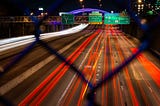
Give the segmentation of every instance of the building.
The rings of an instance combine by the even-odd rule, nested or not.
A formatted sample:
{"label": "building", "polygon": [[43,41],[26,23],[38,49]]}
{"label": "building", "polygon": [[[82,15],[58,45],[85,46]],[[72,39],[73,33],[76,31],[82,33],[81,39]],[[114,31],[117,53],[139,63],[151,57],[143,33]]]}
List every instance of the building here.
{"label": "building", "polygon": [[155,6],[155,10],[159,15],[160,13],[160,0],[156,0]]}
{"label": "building", "polygon": [[154,1],[147,0],[149,1],[145,0],[139,0],[135,1],[133,0],[131,4],[132,11],[138,16],[143,17],[150,15],[154,15],[158,14],[158,13],[160,6],[160,0],[157,0],[156,4]]}

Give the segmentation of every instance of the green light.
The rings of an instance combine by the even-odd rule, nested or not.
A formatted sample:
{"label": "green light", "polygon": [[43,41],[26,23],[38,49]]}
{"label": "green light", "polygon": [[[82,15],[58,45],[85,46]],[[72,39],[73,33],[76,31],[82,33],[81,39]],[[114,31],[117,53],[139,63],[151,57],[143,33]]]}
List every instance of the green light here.
{"label": "green light", "polygon": [[89,14],[89,23],[92,24],[102,24],[102,13],[100,13],[97,11],[93,11],[93,12]]}
{"label": "green light", "polygon": [[153,15],[153,10],[152,12],[151,10],[147,12],[147,14],[152,15]]}
{"label": "green light", "polygon": [[116,13],[111,13],[113,14],[107,13],[104,15],[104,24],[130,24],[130,18],[127,16],[121,16],[120,14]]}
{"label": "green light", "polygon": [[74,24],[74,15],[72,14],[62,14],[62,24]]}

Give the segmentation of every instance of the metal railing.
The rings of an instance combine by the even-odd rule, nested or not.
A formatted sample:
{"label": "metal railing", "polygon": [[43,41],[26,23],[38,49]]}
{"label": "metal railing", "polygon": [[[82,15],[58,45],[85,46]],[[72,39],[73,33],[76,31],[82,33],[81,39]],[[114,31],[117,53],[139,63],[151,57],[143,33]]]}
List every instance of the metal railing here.
{"label": "metal railing", "polygon": [[[30,16],[1,16],[0,19],[0,23],[33,23],[34,22],[30,17]],[[88,20],[88,16],[75,16],[74,19],[74,24],[89,23]],[[61,16],[48,16],[47,19],[46,19],[42,22],[46,23],[50,23],[53,22],[57,23],[61,23]],[[40,20],[44,17],[42,16],[31,16],[33,17],[39,20]]]}

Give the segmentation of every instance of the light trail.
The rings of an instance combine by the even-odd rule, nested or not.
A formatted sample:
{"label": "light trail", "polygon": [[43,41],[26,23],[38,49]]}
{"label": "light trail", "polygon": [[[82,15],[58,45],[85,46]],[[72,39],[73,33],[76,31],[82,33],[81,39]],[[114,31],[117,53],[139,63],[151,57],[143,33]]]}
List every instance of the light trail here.
{"label": "light trail", "polygon": [[[102,50],[101,48],[99,55],[97,56],[92,55],[96,58],[96,60],[93,66],[92,71],[89,75],[88,78],[89,82],[90,81],[93,75],[97,73],[96,72],[95,70],[99,59],[101,54],[102,54]],[[83,84],[80,96],[78,102],[78,106],[82,106],[82,101],[84,97],[84,95],[85,95],[88,88],[88,84],[84,83],[86,84]],[[88,69],[87,71],[89,71]]]}
{"label": "light trail", "polygon": [[[110,47],[110,39],[111,33],[110,28],[109,30],[110,25],[108,25],[107,32],[106,31],[107,44],[106,43],[107,47],[106,46],[107,50],[107,52],[106,50],[107,54],[105,54],[108,60],[108,64],[109,62],[108,67],[106,67],[107,72],[106,70],[107,74],[111,69],[110,66],[111,61],[111,57],[110,54],[111,56],[110,50],[111,52]],[[106,93],[107,99],[106,99],[107,101],[107,105],[109,105],[109,102],[112,102],[108,100],[112,97],[107,97],[110,96],[109,93],[109,84],[107,85],[106,83]],[[105,72],[103,76],[105,79],[105,74],[106,74]]]}
{"label": "light trail", "polygon": [[[93,45],[92,51],[93,49],[93,54],[92,52],[90,58],[89,56],[89,60],[87,64],[87,65],[91,65],[92,62],[93,64],[93,66],[91,70],[85,69],[82,71],[87,72],[85,73],[88,78],[88,81],[91,81],[92,75],[94,77],[94,74],[96,74],[96,70],[95,70],[99,59],[102,52],[102,47],[99,53],[98,50],[100,48],[100,44],[102,37],[101,35],[97,41],[96,45],[94,47]],[[85,85],[83,82],[81,92],[79,97],[77,105],[80,106],[82,106],[82,101],[84,97],[84,95],[85,95],[88,88],[88,84],[85,83]],[[87,71],[92,71],[88,73]],[[93,80],[94,83],[94,78]],[[94,50],[95,48],[95,52]],[[97,54],[98,52],[98,56]]]}
{"label": "light trail", "polygon": [[[122,105],[120,106],[128,105],[132,105],[136,106],[143,105],[159,104],[160,102],[159,93],[157,88],[160,88],[160,78],[157,76],[160,76],[160,72],[159,68],[154,65],[144,54],[140,54],[136,59],[136,64],[132,64],[127,66],[123,68],[123,77],[119,74],[113,77],[114,78],[101,86],[103,87],[95,92],[96,97],[95,98],[100,101],[102,106],[105,105]],[[102,79],[104,79],[104,75],[108,72],[113,70],[119,64],[123,63],[127,58],[137,51],[136,45],[127,38],[123,33],[118,30],[113,28],[111,25],[109,30],[106,25],[106,30],[103,36],[101,34],[97,35],[100,31],[93,34],[89,37],[79,46],[79,50],[75,50],[73,55],[69,55],[67,59],[71,63],[75,62],[86,49],[89,49],[83,58],[82,64],[80,64],[79,69],[81,69],[83,74],[84,74],[86,79],[94,85],[96,85],[96,81],[98,82],[97,78],[102,75]],[[38,106],[48,101],[49,94],[59,83],[69,69],[69,66],[66,66],[65,63],[62,63],[53,71],[52,76],[48,77],[25,98],[24,97],[25,102],[19,104],[19,106],[24,106],[29,105]],[[61,90],[58,94],[62,93],[63,95],[57,98],[60,98],[57,104],[56,100],[57,106],[65,105],[69,106],[74,103],[78,103],[75,105],[82,106],[86,101],[84,99],[89,88],[87,83],[83,83],[83,81],[74,74],[74,78],[72,75],[71,81],[65,90]],[[103,64],[104,64],[102,72],[98,67],[99,67],[98,63],[102,55],[104,55],[103,60]],[[69,81],[71,80],[66,80]]]}
{"label": "light trail", "polygon": [[[116,77],[117,77],[117,75],[113,77],[112,81],[113,81],[112,83],[113,83],[113,95],[114,95],[114,104],[115,106],[118,106],[117,100],[118,101],[118,92],[117,92],[117,88],[119,88],[116,86]],[[111,68],[113,70],[115,67],[114,63],[116,62],[114,60],[116,60],[113,58],[113,55],[112,55],[113,54],[113,49],[112,47],[114,44],[111,42],[111,43],[109,43],[109,46],[110,46],[110,53],[112,54],[110,56],[111,57]],[[111,36],[110,37],[114,36],[114,34],[112,29],[112,25],[110,30],[111,30]],[[109,41],[110,42],[110,41]]]}
{"label": "light trail", "polygon": [[[142,74],[142,72],[138,71],[140,76],[141,76],[145,83],[147,87],[151,94],[155,95],[154,96],[150,95],[155,99],[153,100],[155,104],[157,101],[157,104],[160,104],[160,99],[157,95],[152,88],[150,83],[146,80],[145,79]],[[156,101],[155,102],[155,100],[156,100]]]}
{"label": "light trail", "polygon": [[[31,43],[31,42],[35,41],[35,36],[33,35],[29,35],[27,36],[20,37],[14,38],[9,38],[1,40],[0,41],[0,52],[11,49],[17,47],[27,44]],[[59,36],[64,36],[70,34],[76,33],[79,32],[84,29],[89,25],[87,24],[81,24],[72,28],[57,32],[54,32],[50,33],[40,34],[40,39],[46,39]]]}
{"label": "light trail", "polygon": [[[69,94],[68,92],[69,92],[69,91],[73,86],[75,83],[78,84],[77,86],[76,85],[74,87],[76,86],[77,87],[79,84],[80,83],[79,81],[81,81],[81,79],[80,78],[78,78],[79,81],[77,81],[77,82],[79,82],[79,83],[76,83],[76,79],[77,79],[76,74],[72,78],[71,82],[69,84],[62,95],[57,104],[57,106],[64,104],[62,103],[62,99],[66,99]],[[85,56],[80,65],[78,68],[80,71],[87,57],[88,57],[89,54],[91,49],[89,49],[89,50]],[[70,103],[70,101],[72,97],[71,97],[71,95],[70,95],[69,100],[67,100],[67,103]],[[74,94],[73,92],[76,91],[76,89],[73,89],[74,91],[71,92]],[[96,38],[97,39],[97,38]],[[67,105],[67,104],[66,104]]]}
{"label": "light trail", "polygon": [[[139,106],[139,103],[135,94],[135,92],[131,82],[130,77],[128,71],[130,71],[126,68],[128,67],[124,67],[124,70],[126,77],[127,80],[126,81],[129,88],[130,93],[133,99],[130,100],[132,100],[132,104],[135,106]],[[124,57],[122,52],[123,52],[118,44],[116,43],[115,46],[117,49],[118,52],[119,50],[119,56],[121,59],[121,63],[125,61]],[[117,37],[119,36],[116,36],[115,42],[117,42],[118,42],[118,38]]]}
{"label": "light trail", "polygon": [[[102,70],[102,79],[104,79],[105,72],[106,74],[108,71],[108,59],[107,61],[108,57],[107,59],[108,48],[109,48],[107,44],[108,42],[108,36],[107,38],[108,34],[107,32],[108,28],[107,30],[108,25],[105,26],[104,37],[104,70]],[[108,85],[107,84],[103,84],[102,89],[102,101],[101,105],[103,106],[105,106],[103,105],[108,103],[108,101],[105,102],[105,100],[108,100],[108,92],[107,94],[108,89]],[[105,95],[105,91],[104,93],[105,89],[106,87],[106,97]]]}
{"label": "light trail", "polygon": [[[106,35],[105,37],[106,34],[103,34],[103,40],[104,38],[103,43],[104,43],[103,45],[104,59],[103,63],[104,61],[103,65],[104,63],[103,67],[102,74],[102,79],[104,79],[103,74],[106,69],[105,70],[105,65],[109,65],[107,64],[106,63]],[[104,106],[104,97],[105,99],[104,94],[105,96],[104,89],[104,83],[102,86],[102,91],[101,96],[102,94],[101,99],[102,97],[101,101],[101,105]],[[103,32],[105,33],[105,31]],[[105,28],[106,28],[106,27],[105,26]]]}
{"label": "light trail", "polygon": [[[48,85],[49,90],[46,88],[33,100],[31,104],[34,105],[39,105],[42,101],[52,89],[55,85],[65,73],[68,70],[69,66],[67,66],[66,67],[64,62],[56,68],[57,69],[53,71],[53,73],[48,76],[41,84],[28,95],[25,99],[20,102],[19,106],[23,106],[31,101],[34,96],[35,95],[50,81],[53,77],[54,76],[55,76],[57,72],[58,74],[59,75],[55,77],[58,79],[55,79],[55,84],[53,79],[50,85]],[[98,30],[93,34],[80,45],[67,59],[67,61],[70,60],[71,64],[75,61],[82,51],[84,50],[89,43],[100,31],[101,30]],[[65,66],[65,68],[62,68],[65,70],[60,72],[58,71],[61,70],[62,67],[64,67]],[[75,55],[75,56],[71,61],[70,59]],[[80,53],[78,53],[79,51]]]}
{"label": "light trail", "polygon": [[[157,67],[151,62],[142,54],[140,54],[137,58],[144,67],[146,70],[150,75],[155,82],[160,89],[160,77],[159,79],[160,73],[160,69]],[[134,54],[138,49],[136,48],[131,48],[131,50]]]}
{"label": "light trail", "polygon": [[[146,87],[143,87],[144,90],[144,88],[148,90],[145,90],[147,93],[149,90],[151,95],[149,96],[148,97],[146,101],[150,100],[151,97],[154,98],[151,102],[153,102],[151,104],[155,103],[154,104],[154,105],[159,104],[160,104],[160,99],[156,91],[158,91],[152,87],[154,86],[151,86],[151,82],[148,80],[146,80],[144,72],[140,71],[137,71],[138,75],[136,74],[137,77],[139,75],[141,78],[141,80],[142,78]],[[125,37],[123,37],[123,40],[127,45],[126,41],[129,43],[131,43],[129,44],[133,46],[130,46],[129,50],[133,51],[131,52],[133,53],[137,51],[138,50],[135,46],[135,44],[133,44],[130,40]],[[152,67],[156,66],[150,61],[145,57],[145,59],[146,59],[153,65],[154,65],[154,66],[149,65],[151,66],[150,67],[154,68]],[[144,67],[142,63],[141,62],[138,62],[142,64],[139,64]],[[148,69],[144,68],[145,71]],[[144,56],[142,53],[139,55],[143,55]],[[134,67],[136,68],[135,64]],[[137,58],[139,57],[138,55]],[[156,69],[158,69],[157,67]],[[138,78],[137,80],[139,80]],[[132,68],[133,70],[133,67]]]}
{"label": "light trail", "polygon": [[[142,97],[145,103],[145,104],[148,104],[149,105],[149,102],[148,101],[150,97],[151,97],[152,95],[148,97],[147,97],[146,92],[151,91],[151,94],[153,94],[155,96],[151,98],[155,98],[155,99],[153,99],[153,101],[154,103],[157,103],[157,101],[159,102],[157,95],[155,94],[155,92],[152,92],[153,90],[151,91],[152,88],[149,81],[144,78],[143,76],[145,75],[142,73],[142,71],[137,71],[138,74],[136,76],[138,75],[141,76],[142,79],[142,78],[146,87],[142,86],[142,84],[139,83],[139,81],[140,79],[135,78],[139,87],[141,92],[140,93],[142,93]],[[124,36],[123,38],[121,37],[121,42],[124,42],[124,43],[120,43],[124,45],[128,45],[128,50],[130,50],[130,48],[133,48],[133,46],[135,46],[135,45],[133,45],[133,43],[130,41]],[[134,68],[136,68],[136,66],[134,65]],[[128,57],[124,55],[124,57]],[[133,67],[131,67],[133,71]],[[145,89],[149,89],[147,91]],[[142,91],[143,88],[144,90]],[[133,65],[133,63],[131,65]],[[140,64],[141,66],[142,64]],[[157,100],[156,102],[155,100]],[[121,46],[124,47],[124,46]],[[125,71],[128,72],[128,71]],[[139,102],[140,102],[140,99]],[[138,68],[137,69],[138,70]],[[135,77],[135,75],[134,76]],[[141,88],[141,87],[143,87]],[[144,89],[144,88],[146,88]],[[129,45],[128,44],[129,44]],[[122,56],[123,57],[123,56]],[[135,73],[135,72],[134,72]],[[143,75],[142,74],[143,74]],[[128,80],[127,80],[128,81]],[[145,91],[145,92],[144,91]],[[143,96],[144,95],[144,96]],[[147,98],[146,98],[147,97]],[[158,104],[159,104],[159,103]]]}
{"label": "light trail", "polygon": [[[47,87],[45,88],[46,90],[44,90],[44,93],[41,94],[41,95],[39,94],[39,98],[37,98],[37,101],[35,100],[35,102],[33,103],[33,105],[36,104],[39,102],[39,104],[38,104],[39,105],[41,101],[47,96],[47,92],[45,91],[49,89],[52,90],[53,87],[50,86],[48,88]],[[60,79],[65,73],[69,69],[69,66],[66,66],[62,69],[62,71],[57,74],[61,76],[59,79],[60,81]],[[77,53],[76,56],[74,56],[74,58],[72,58],[72,60],[70,60],[71,64],[77,59],[78,56],[81,55]],[[54,83],[56,82],[55,80],[57,80],[58,78],[56,78],[53,80]],[[85,47],[83,47],[83,49],[81,49],[82,51],[79,51],[82,52],[84,48],[85,50],[86,46]],[[64,72],[64,73],[61,73],[61,72]],[[54,84],[51,84],[53,86]],[[87,45],[87,43],[85,43]],[[42,95],[44,95],[42,96]],[[74,54],[75,55],[75,54]],[[64,69],[64,70],[63,70]],[[49,92],[48,92],[49,93]],[[31,104],[32,105],[32,104]]]}
{"label": "light trail", "polygon": [[[121,78],[120,80],[119,75],[117,75],[117,79],[118,83],[117,84],[118,88],[117,86],[118,89],[120,102],[122,106],[126,105],[124,103],[123,105],[124,101],[122,98],[121,86],[120,82]],[[118,34],[120,31],[116,29],[114,29],[115,35],[116,33],[116,38],[115,38],[117,41],[115,42],[117,42],[119,41],[116,39],[118,36]],[[116,43],[115,44],[115,47],[117,50],[119,55],[119,51],[120,52],[116,47],[120,47],[121,46]],[[118,57],[118,55],[116,56]],[[135,104],[135,106],[136,106],[136,105]]]}
{"label": "light trail", "polygon": [[[77,82],[75,81],[75,85],[70,95],[68,94],[69,95],[69,99],[67,99],[66,103],[62,103],[65,104],[66,106],[69,106],[70,101],[71,101],[76,91],[77,91],[77,88],[79,87],[81,80],[79,77],[78,79]],[[85,58],[84,61],[86,61],[86,58],[89,57],[89,55],[92,55],[93,49],[92,49],[95,45],[97,41],[97,40],[99,38],[100,35],[98,35],[98,37],[96,37],[95,41],[93,42],[93,45],[89,48],[89,51],[87,53],[86,57]],[[84,74],[86,74],[86,71],[85,71],[86,69],[83,70],[82,72],[84,72]],[[90,60],[88,60],[88,63],[92,62]],[[90,58],[89,58],[90,59]],[[86,67],[85,68],[86,68]]]}

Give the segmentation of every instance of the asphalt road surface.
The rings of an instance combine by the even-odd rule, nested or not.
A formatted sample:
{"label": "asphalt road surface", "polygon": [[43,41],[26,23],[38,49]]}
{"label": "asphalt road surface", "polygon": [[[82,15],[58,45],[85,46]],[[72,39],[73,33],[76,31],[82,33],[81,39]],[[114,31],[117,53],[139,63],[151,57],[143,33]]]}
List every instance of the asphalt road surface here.
{"label": "asphalt road surface", "polygon": [[[28,105],[33,106],[39,105],[44,106],[86,106],[88,102],[87,99],[87,95],[91,87],[85,82],[83,78],[78,75],[74,70],[63,62],[58,58],[54,57],[44,48],[39,44],[33,49],[33,50],[18,63],[14,67],[10,69],[10,71],[0,78],[1,94],[15,105],[24,106]],[[107,26],[90,26],[84,30],[79,33],[68,35],[62,38],[58,37],[58,38],[51,39],[46,41],[48,45],[49,45],[66,58],[67,61],[79,70],[92,85],[96,85],[100,80],[104,78],[104,75],[122,63],[130,56],[137,51],[138,43],[132,38],[125,35],[118,27],[106,25]],[[159,106],[160,102],[160,65],[160,61],[150,54],[148,51],[143,52],[137,57],[119,73],[110,80],[105,83],[101,88],[94,92],[95,97],[95,101],[98,105],[105,106]],[[16,52],[11,55],[6,57],[1,58],[1,62],[0,64],[2,67],[9,63],[18,53]],[[8,86],[8,90],[3,90],[5,85]],[[37,63],[39,66],[34,67]]]}

